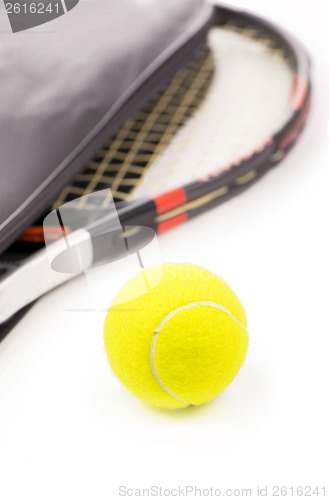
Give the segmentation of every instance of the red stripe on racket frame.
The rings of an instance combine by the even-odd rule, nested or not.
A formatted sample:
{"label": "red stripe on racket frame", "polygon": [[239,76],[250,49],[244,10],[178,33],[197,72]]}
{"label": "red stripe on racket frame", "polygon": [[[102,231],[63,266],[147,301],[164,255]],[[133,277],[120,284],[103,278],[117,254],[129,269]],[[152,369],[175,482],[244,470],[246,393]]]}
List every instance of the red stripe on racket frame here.
{"label": "red stripe on racket frame", "polygon": [[159,223],[157,227],[157,231],[159,235],[160,234],[175,227],[184,223],[188,220],[188,214],[185,212],[165,221]]}
{"label": "red stripe on racket frame", "polygon": [[154,204],[155,202],[157,214],[161,214],[171,210],[186,203],[187,199],[186,193],[183,188],[177,188],[157,197],[153,198]]}

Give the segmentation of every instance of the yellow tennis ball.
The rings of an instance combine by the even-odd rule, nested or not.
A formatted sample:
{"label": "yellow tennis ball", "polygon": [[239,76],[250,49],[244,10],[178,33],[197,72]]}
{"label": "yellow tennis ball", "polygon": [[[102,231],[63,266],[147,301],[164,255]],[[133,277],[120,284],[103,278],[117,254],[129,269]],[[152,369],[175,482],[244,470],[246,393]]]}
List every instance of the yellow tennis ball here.
{"label": "yellow tennis ball", "polygon": [[[200,405],[211,400],[227,387],[235,377],[244,361],[248,345],[247,321],[244,309],[236,295],[224,281],[204,268],[195,265],[171,263],[151,268],[138,274],[126,283],[115,298],[107,315],[105,326],[105,347],[111,367],[118,378],[132,393],[151,405],[168,409],[184,408],[190,405]],[[153,280],[153,286],[145,293],[146,285]]]}

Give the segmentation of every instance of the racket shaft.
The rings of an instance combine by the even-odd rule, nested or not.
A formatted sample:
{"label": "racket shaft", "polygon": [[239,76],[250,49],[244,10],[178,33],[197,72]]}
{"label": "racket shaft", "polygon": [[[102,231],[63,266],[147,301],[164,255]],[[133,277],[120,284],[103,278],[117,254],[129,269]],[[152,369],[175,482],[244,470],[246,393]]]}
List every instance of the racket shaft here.
{"label": "racket shaft", "polygon": [[[80,272],[64,273],[55,272],[50,264],[52,258],[60,253],[63,249],[63,241],[59,241],[54,243],[45,249],[40,250],[36,252],[30,257],[21,262],[18,268],[14,270],[4,277],[0,282],[0,325],[5,322],[18,311],[24,307],[55,288],[76,276]],[[74,240],[76,244],[83,241],[90,239],[89,233],[83,230],[75,231]],[[91,258],[89,264],[91,264]]]}

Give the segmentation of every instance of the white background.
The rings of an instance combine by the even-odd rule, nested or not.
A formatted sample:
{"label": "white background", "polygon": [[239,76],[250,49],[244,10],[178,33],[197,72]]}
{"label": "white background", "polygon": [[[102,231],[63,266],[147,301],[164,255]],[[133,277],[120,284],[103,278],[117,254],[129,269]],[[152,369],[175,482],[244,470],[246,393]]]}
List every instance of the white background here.
{"label": "white background", "polygon": [[328,130],[328,49],[329,45],[328,6],[324,0],[303,1],[291,0],[240,0],[236,4],[263,14],[285,26],[301,38],[313,56],[314,96],[311,119],[299,145],[280,166],[244,194],[203,216],[159,238],[163,261],[185,261],[202,265],[223,276],[242,299],[248,313],[251,341],[246,363],[231,387],[211,404],[196,409],[171,413],[151,409],[130,395],[114,378],[107,363],[103,345],[103,313],[80,313],[67,311],[68,305],[81,297],[84,284],[82,278],[70,283],[39,301],[26,317],[0,345],[0,498],[4,500],[23,499],[89,499],[106,500],[120,498],[118,487],[145,488],[155,485],[171,488],[187,485],[196,485],[202,488],[252,488],[256,498],[257,486],[326,486],[329,495],[328,459],[328,429],[329,415],[328,392],[329,369],[328,284],[329,277],[328,256],[329,161]]}

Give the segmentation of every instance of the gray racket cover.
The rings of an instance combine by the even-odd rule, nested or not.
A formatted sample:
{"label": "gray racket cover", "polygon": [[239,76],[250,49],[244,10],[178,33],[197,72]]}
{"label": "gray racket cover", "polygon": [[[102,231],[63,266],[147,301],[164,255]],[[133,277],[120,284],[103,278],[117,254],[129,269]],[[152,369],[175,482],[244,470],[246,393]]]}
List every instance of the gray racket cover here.
{"label": "gray racket cover", "polygon": [[1,109],[0,120],[0,252],[7,248],[23,230],[46,210],[54,197],[61,190],[126,119],[134,112],[189,59],[205,38],[212,13],[211,5],[199,0],[94,0],[80,2],[65,15],[39,27],[14,34],[1,21],[0,68]]}

